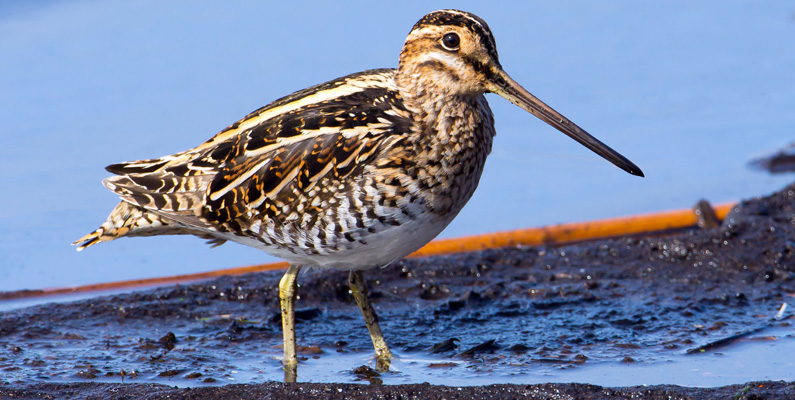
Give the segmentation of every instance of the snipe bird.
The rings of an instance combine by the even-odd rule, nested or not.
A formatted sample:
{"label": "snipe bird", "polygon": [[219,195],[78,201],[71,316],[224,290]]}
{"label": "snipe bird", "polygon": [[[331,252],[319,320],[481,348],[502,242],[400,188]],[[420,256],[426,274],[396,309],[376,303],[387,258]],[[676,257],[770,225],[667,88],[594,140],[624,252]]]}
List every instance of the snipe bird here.
{"label": "snipe bird", "polygon": [[413,26],[400,53],[398,69],[376,69],[345,76],[283,97],[253,112],[193,149],[164,157],[109,165],[106,170],[117,175],[103,180],[106,187],[120,196],[122,200],[98,229],[75,242],[79,249],[121,237],[190,234],[207,239],[216,245],[231,241],[251,246],[287,260],[291,265],[279,284],[284,340],[285,380],[295,381],[297,367],[294,314],[297,275],[302,267],[335,268],[350,271],[349,285],[361,310],[375,348],[377,368],[387,370],[392,356],[381,332],[376,313],[368,299],[362,270],[385,266],[413,252],[434,238],[453,220],[475,191],[495,135],[494,118],[483,94],[496,93],[544,121],[632,175],[644,176],[636,165],[595,138],[524,89],[501,68],[492,32],[484,20],[470,13],[454,10],[439,10],[426,15]]}

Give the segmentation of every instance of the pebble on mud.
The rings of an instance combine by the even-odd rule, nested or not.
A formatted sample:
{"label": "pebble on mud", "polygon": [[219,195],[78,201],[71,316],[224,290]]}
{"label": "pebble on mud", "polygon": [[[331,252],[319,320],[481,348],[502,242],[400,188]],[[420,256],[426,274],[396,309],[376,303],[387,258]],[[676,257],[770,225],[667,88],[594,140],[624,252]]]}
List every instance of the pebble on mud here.
{"label": "pebble on mud", "polygon": [[428,350],[432,353],[441,353],[451,351],[459,347],[457,343],[459,340],[458,338],[450,338],[440,342],[439,342],[431,346],[432,347]]}
{"label": "pebble on mud", "polygon": [[324,351],[318,346],[300,346],[300,345],[296,347],[296,349],[297,353],[307,355],[315,355],[324,353]]}
{"label": "pebble on mud", "polygon": [[438,363],[431,363],[426,366],[429,368],[450,368],[458,366],[460,364],[453,362],[442,362]]}
{"label": "pebble on mud", "polygon": [[376,371],[372,368],[368,366],[363,365],[356,368],[352,371],[355,376],[360,380],[364,380],[368,381],[372,385],[380,385],[384,383],[379,377],[380,373]]}
{"label": "pebble on mud", "polygon": [[168,333],[159,339],[158,341],[162,348],[163,348],[169,351],[174,349],[175,345],[177,342],[176,335],[172,332],[168,332]]}
{"label": "pebble on mud", "polygon": [[93,379],[97,377],[96,373],[94,372],[100,372],[98,371],[88,369],[90,370],[82,370],[78,371],[75,375],[75,377],[79,378],[88,379]]}
{"label": "pebble on mud", "polygon": [[486,353],[491,353],[501,348],[496,343],[496,339],[491,339],[487,341],[475,346],[468,349],[456,355],[456,357],[463,358],[467,358],[472,357],[477,354]]}
{"label": "pebble on mud", "polygon": [[181,373],[182,371],[183,370],[173,369],[172,370],[168,370],[160,372],[158,375],[160,377],[170,377],[175,376]]}
{"label": "pebble on mud", "polygon": [[529,351],[531,348],[523,344],[519,343],[513,345],[508,348],[509,351],[516,354],[523,354]]}

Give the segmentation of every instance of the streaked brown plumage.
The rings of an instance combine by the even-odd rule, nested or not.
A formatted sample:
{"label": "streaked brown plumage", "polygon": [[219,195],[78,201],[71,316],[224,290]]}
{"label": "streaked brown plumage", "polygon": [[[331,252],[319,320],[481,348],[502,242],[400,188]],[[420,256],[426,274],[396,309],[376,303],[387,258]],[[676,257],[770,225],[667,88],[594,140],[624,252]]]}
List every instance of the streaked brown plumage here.
{"label": "streaked brown plumage", "polygon": [[350,75],[294,93],[257,110],[191,150],[156,159],[127,162],[106,167],[116,175],[103,182],[123,199],[100,228],[75,242],[79,251],[91,245],[125,236],[193,234],[218,245],[230,240],[255,247],[288,260],[293,264],[280,285],[285,336],[285,370],[290,381],[295,378],[296,365],[292,319],[296,275],[302,266],[330,267],[351,270],[351,286],[369,327],[381,368],[388,367],[391,356],[383,340],[374,312],[366,298],[360,270],[386,265],[413,252],[436,236],[457,214],[475,191],[495,134],[493,117],[483,93],[497,93],[557,128],[626,171],[643,176],[637,166],[597,140],[524,90],[501,69],[492,34],[484,21],[469,13],[444,9],[424,16],[412,29],[401,52],[398,69],[372,70]]}

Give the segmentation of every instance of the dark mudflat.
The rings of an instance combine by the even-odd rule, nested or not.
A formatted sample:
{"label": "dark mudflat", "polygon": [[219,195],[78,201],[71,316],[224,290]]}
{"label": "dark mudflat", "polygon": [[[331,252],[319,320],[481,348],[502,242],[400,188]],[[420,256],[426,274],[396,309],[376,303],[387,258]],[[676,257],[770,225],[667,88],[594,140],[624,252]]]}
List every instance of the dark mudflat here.
{"label": "dark mudflat", "polygon": [[[670,355],[699,354],[731,350],[736,341],[769,328],[791,328],[791,310],[773,320],[781,305],[795,297],[795,184],[771,196],[742,202],[718,228],[693,230],[667,236],[614,239],[560,247],[522,247],[401,261],[387,268],[365,273],[389,345],[400,355],[431,360],[421,368],[462,368],[498,382],[503,374],[532,372],[542,368],[600,368],[596,365],[655,362]],[[793,384],[767,381],[712,388],[661,386],[620,388],[565,384],[472,386],[391,385],[391,375],[379,375],[367,367],[343,368],[335,365],[340,357],[360,354],[364,360],[372,350],[362,319],[347,289],[346,274],[332,271],[311,271],[300,276],[297,335],[300,347],[299,380],[318,381],[310,365],[329,365],[325,381],[361,381],[373,385],[306,383],[292,385],[270,382],[278,377],[281,337],[277,300],[278,273],[252,274],[65,303],[43,305],[0,313],[0,397],[27,398],[418,398],[617,398],[795,398]],[[424,382],[416,372],[401,373],[406,382]],[[233,379],[251,384],[218,386]],[[187,386],[192,388],[177,388],[157,383]]]}
{"label": "dark mudflat", "polygon": [[715,400],[736,399],[740,400],[791,399],[795,394],[795,387],[792,383],[780,382],[752,382],[742,385],[734,385],[717,388],[692,388],[664,385],[649,387],[607,388],[593,385],[577,384],[501,385],[462,387],[437,386],[425,384],[372,386],[349,384],[321,384],[315,383],[287,384],[271,382],[260,384],[232,385],[217,387],[179,388],[156,384],[130,384],[78,383],[22,385],[12,388],[0,388],[0,397],[19,399],[59,399],[70,398],[111,400],[116,399],[201,399],[205,400],[248,399],[343,399],[358,400],[381,399],[455,400],[464,399],[492,399],[497,400],[520,399],[575,399],[586,400],[609,399],[613,400],[634,399],[658,400],[702,399]]}

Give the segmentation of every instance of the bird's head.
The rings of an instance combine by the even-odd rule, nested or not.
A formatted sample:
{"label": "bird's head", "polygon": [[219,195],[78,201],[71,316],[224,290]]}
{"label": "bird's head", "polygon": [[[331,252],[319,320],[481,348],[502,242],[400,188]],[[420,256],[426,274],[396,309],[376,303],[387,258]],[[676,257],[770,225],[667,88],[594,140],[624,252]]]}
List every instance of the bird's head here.
{"label": "bird's head", "polygon": [[397,77],[398,84],[414,98],[425,98],[434,94],[460,96],[478,96],[484,93],[496,93],[539,118],[632,175],[644,176],[639,167],[585,131],[537,98],[511,78],[503,69],[499,61],[495,40],[489,27],[484,20],[471,13],[455,10],[439,10],[426,15],[415,24],[408,36],[401,51]]}

